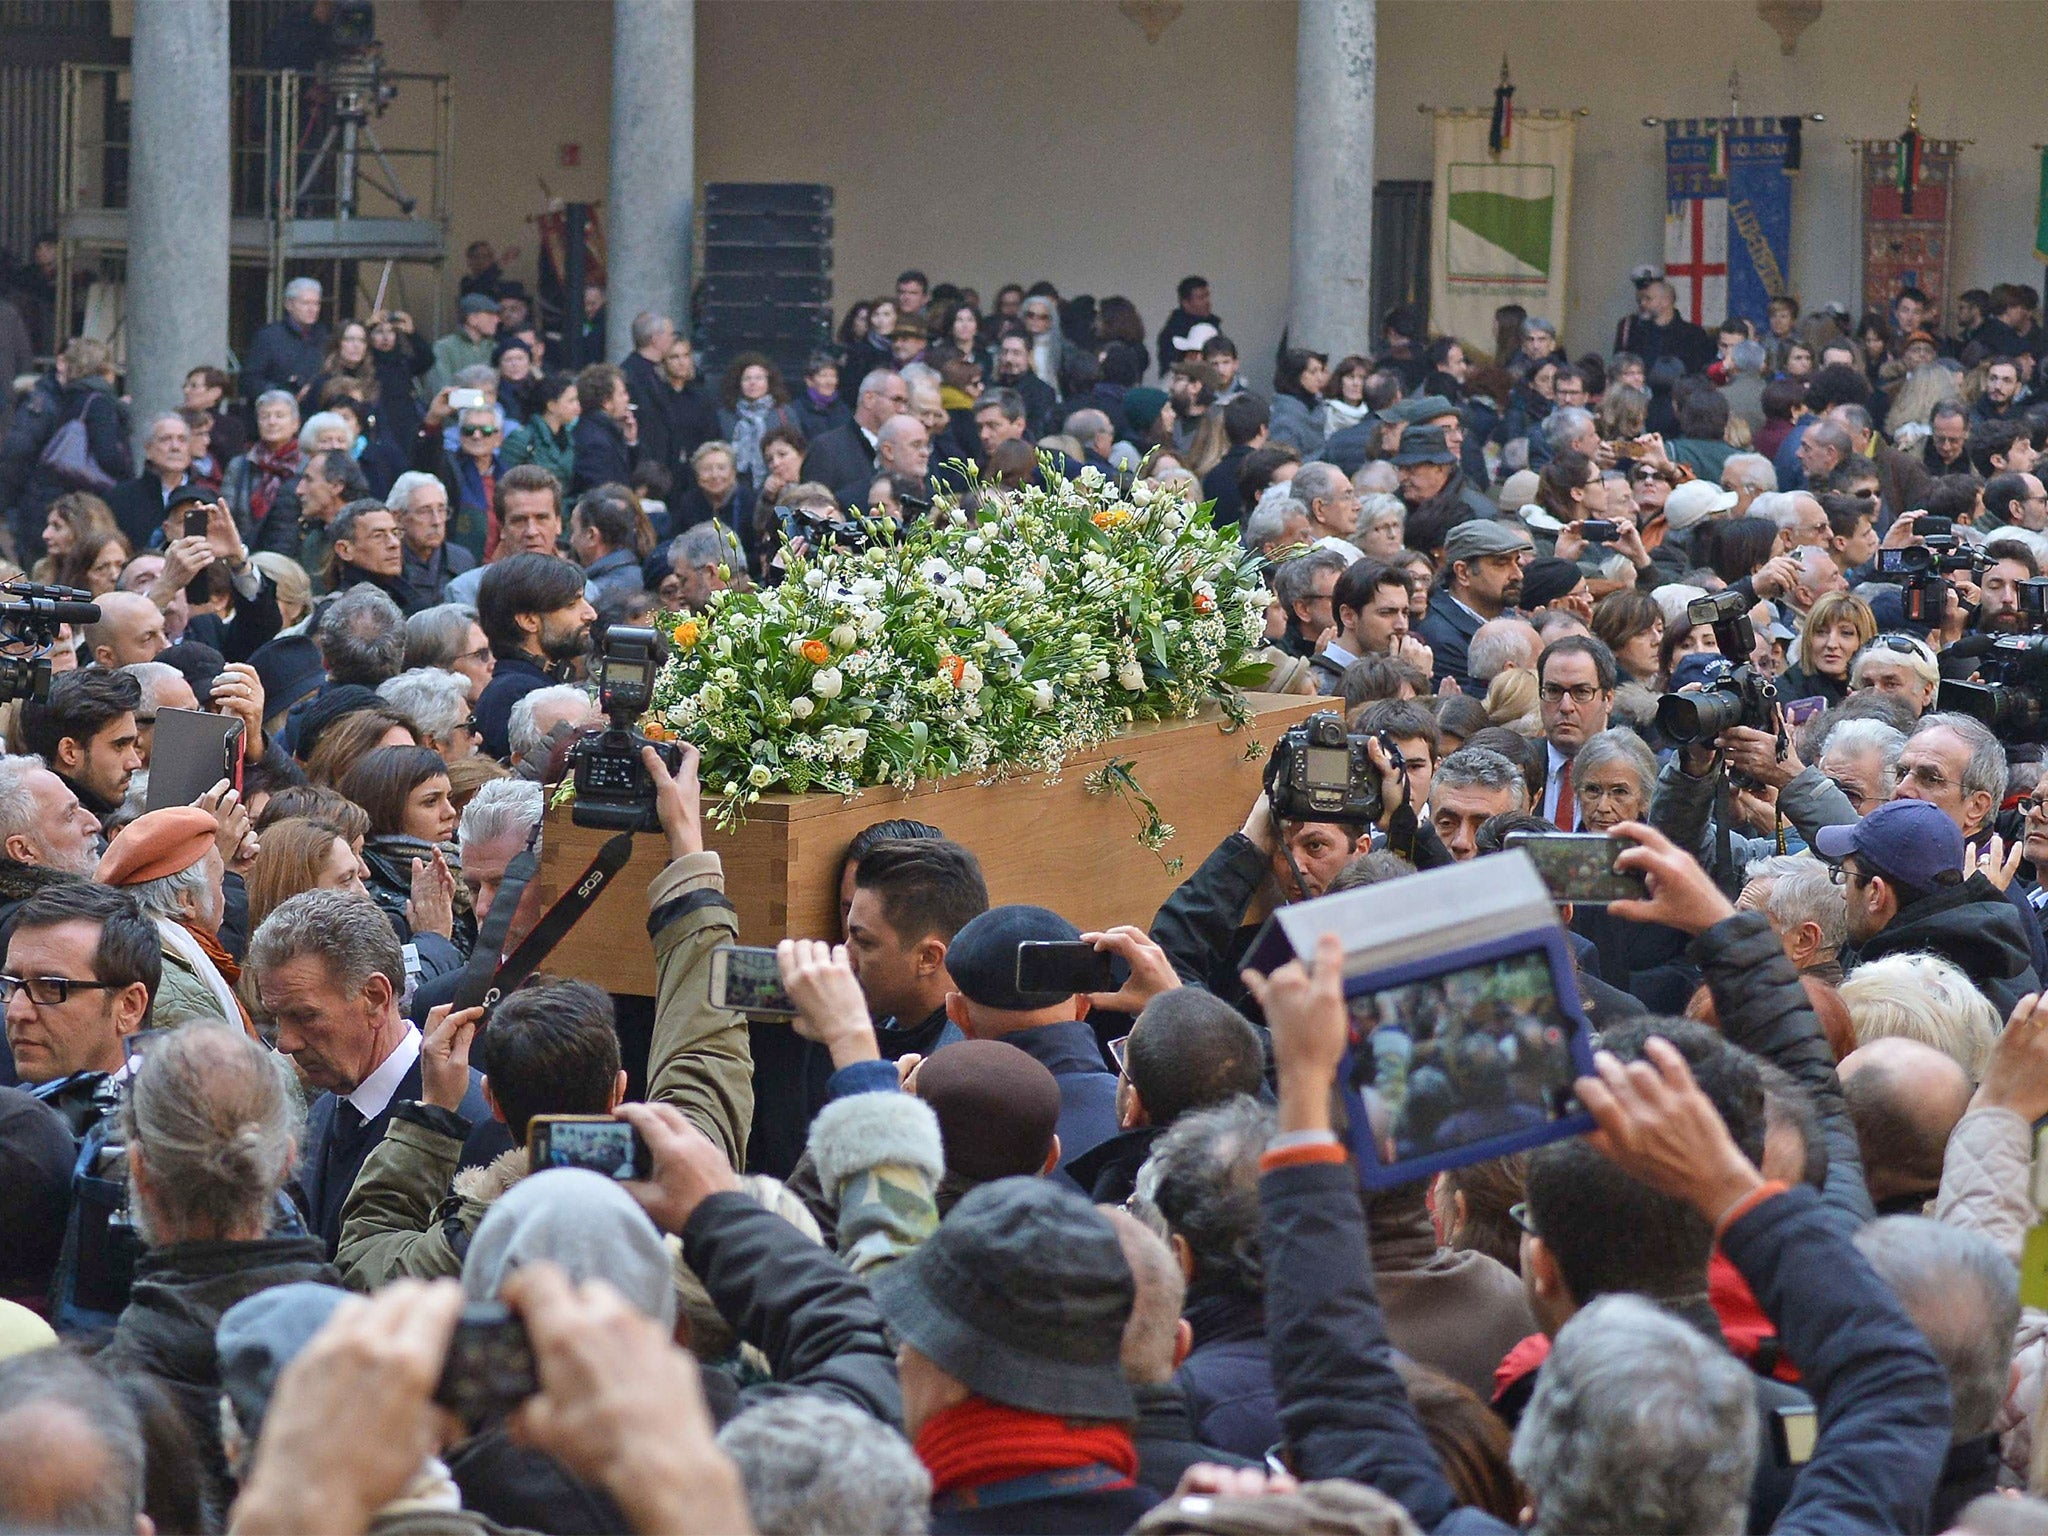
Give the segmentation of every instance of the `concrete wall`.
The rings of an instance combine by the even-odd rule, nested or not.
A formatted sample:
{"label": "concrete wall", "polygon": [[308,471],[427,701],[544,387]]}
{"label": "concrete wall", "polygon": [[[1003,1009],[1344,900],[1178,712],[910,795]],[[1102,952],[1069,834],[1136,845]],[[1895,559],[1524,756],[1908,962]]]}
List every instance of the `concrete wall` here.
{"label": "concrete wall", "polygon": [[[1295,14],[1288,0],[1190,0],[1156,44],[1110,0],[699,0],[697,173],[705,180],[820,180],[837,188],[837,305],[887,289],[903,265],[980,286],[1048,277],[1066,291],[1129,295],[1156,329],[1184,272],[1211,276],[1226,325],[1260,379],[1285,319]],[[1507,51],[1523,107],[1590,107],[1580,126],[1566,341],[1576,349],[1603,346],[1631,297],[1626,270],[1662,252],[1662,134],[1639,119],[1724,109],[1730,64],[1740,67],[1745,111],[1820,110],[1829,121],[1808,127],[1794,206],[1792,275],[1809,308],[1858,294],[1853,162],[1844,137],[1896,133],[1916,81],[1929,136],[1976,138],[1962,158],[1956,286],[2041,276],[2032,256],[2036,142],[2047,138],[2032,37],[2048,6],[1959,0],[1831,0],[1788,58],[1749,0],[1380,0],[1378,175],[1425,179],[1432,175],[1430,126],[1417,104],[1484,106]],[[455,76],[455,236],[523,245],[519,273],[531,281],[539,175],[563,197],[605,195],[611,12],[597,0],[383,0],[378,18],[395,64]],[[558,165],[562,143],[581,144],[580,168]]]}

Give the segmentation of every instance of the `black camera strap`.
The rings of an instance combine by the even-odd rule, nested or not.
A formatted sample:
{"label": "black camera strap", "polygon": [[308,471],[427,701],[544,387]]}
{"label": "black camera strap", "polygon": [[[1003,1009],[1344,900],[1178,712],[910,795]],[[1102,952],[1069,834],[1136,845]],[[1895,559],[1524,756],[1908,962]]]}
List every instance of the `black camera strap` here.
{"label": "black camera strap", "polygon": [[553,904],[511,955],[494,964],[526,885],[539,870],[535,838],[511,861],[480,930],[454,999],[455,1008],[492,1007],[502,996],[522,985],[631,859],[633,833],[621,832],[608,839],[572,886]]}

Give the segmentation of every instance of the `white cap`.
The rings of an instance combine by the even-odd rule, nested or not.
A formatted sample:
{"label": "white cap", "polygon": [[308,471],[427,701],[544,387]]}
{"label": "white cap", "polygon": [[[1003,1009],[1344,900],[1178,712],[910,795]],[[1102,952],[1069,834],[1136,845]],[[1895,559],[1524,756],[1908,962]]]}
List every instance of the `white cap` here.
{"label": "white cap", "polygon": [[1190,328],[1186,334],[1173,340],[1173,346],[1179,351],[1189,353],[1198,353],[1207,342],[1219,334],[1218,327],[1207,321],[1203,321]]}
{"label": "white cap", "polygon": [[1694,480],[1675,487],[1670,493],[1663,510],[1668,528],[1673,531],[1681,531],[1735,506],[1739,498],[1736,493],[1704,480]]}

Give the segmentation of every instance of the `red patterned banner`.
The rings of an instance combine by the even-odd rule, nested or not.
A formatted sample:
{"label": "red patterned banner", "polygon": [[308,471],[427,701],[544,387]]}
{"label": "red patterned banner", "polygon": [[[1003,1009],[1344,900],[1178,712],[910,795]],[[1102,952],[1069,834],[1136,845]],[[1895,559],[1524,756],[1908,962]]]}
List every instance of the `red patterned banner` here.
{"label": "red patterned banner", "polygon": [[1859,147],[1860,177],[1859,200],[1862,212],[1862,302],[1864,311],[1888,315],[1893,297],[1905,286],[1918,287],[1928,295],[1935,315],[1946,313],[1950,264],[1955,228],[1956,169],[1962,145],[1954,141],[1926,139],[1921,141],[1917,180],[1910,213],[1906,211],[1899,182],[1898,140],[1862,141]]}

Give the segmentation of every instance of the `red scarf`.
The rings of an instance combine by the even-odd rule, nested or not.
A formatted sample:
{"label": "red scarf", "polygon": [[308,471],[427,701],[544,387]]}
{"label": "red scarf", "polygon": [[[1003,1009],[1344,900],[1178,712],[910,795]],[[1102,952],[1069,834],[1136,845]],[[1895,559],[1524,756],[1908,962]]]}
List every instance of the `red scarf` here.
{"label": "red scarf", "polygon": [[247,1034],[261,1043],[245,1004],[234,990],[240,980],[240,967],[214,936],[190,923],[181,921],[180,926],[190,935],[219,971],[230,989],[241,1015],[240,1020]]}
{"label": "red scarf", "polygon": [[935,1494],[963,1487],[980,1487],[1032,1474],[1101,1464],[1134,1481],[1139,1461],[1128,1427],[1120,1423],[1069,1420],[1059,1416],[1011,1408],[973,1397],[928,1419],[915,1440],[915,1451],[931,1473]]}
{"label": "red scarf", "polygon": [[252,474],[249,489],[249,502],[252,523],[259,526],[263,523],[279,490],[304,467],[299,444],[294,438],[274,450],[260,443],[250,451]]}

